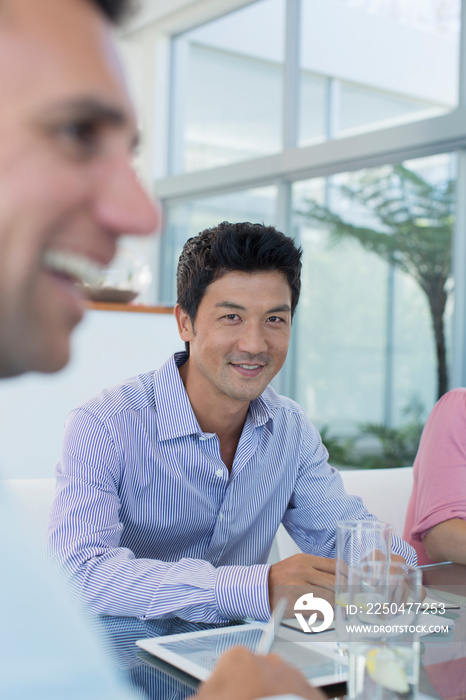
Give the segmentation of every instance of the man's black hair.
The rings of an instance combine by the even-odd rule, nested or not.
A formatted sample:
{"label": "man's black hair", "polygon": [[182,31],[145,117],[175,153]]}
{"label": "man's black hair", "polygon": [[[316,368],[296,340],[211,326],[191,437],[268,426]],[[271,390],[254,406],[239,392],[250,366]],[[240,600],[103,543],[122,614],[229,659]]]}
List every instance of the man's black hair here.
{"label": "man's black hair", "polygon": [[295,245],[294,241],[273,227],[261,224],[224,222],[213,228],[204,230],[196,236],[187,240],[180,255],[177,272],[177,302],[194,323],[200,303],[207,287],[226,273],[233,271],[254,272],[277,271],[284,273],[290,287],[292,296],[291,311],[293,317],[299,298],[302,250]]}
{"label": "man's black hair", "polygon": [[132,0],[88,0],[98,7],[107,18],[113,23],[117,24],[125,18],[136,9],[135,4]]}

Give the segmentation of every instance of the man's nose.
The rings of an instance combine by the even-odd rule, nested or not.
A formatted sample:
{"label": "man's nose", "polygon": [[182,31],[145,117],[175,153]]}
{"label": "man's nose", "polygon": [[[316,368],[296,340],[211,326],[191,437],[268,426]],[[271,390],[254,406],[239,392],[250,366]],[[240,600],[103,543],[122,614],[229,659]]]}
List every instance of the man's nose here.
{"label": "man's nose", "polygon": [[104,181],[99,183],[95,199],[95,211],[99,224],[118,235],[147,235],[158,231],[161,223],[161,207],[160,203],[151,199],[139,180],[129,160],[127,162],[119,163],[107,171]]}
{"label": "man's nose", "polygon": [[267,350],[267,343],[265,335],[265,330],[262,323],[251,323],[248,322],[242,327],[242,331],[238,343],[238,349],[243,352],[247,352],[252,355],[256,355]]}

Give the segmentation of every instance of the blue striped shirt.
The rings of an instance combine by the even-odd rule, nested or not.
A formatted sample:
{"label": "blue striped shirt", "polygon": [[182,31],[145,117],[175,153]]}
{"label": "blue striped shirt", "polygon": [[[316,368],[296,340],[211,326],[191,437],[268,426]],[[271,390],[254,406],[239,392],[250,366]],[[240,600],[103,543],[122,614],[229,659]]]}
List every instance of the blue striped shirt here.
{"label": "blue striped shirt", "polygon": [[140,700],[140,695],[121,682],[111,663],[111,656],[101,648],[87,621],[83,620],[71,603],[62,582],[42,555],[41,542],[34,532],[27,528],[21,515],[21,506],[10,497],[0,479],[0,555],[3,563],[0,573],[0,609],[2,632],[0,639],[0,699],[5,700],[78,700]]}
{"label": "blue striped shirt", "polygon": [[[100,393],[73,411],[67,422],[61,461],[57,467],[57,492],[51,514],[48,545],[53,558],[65,569],[81,601],[95,614],[128,616],[146,619],[177,617],[194,622],[220,623],[249,616],[263,621],[270,617],[267,558],[278,527],[281,522],[302,550],[323,557],[335,556],[335,522],[341,519],[371,517],[359,498],[345,494],[339,473],[327,464],[328,455],[318,432],[299,405],[267,388],[259,398],[251,402],[230,473],[222,461],[217,435],[203,433],[193,412],[177,367],[186,360],[186,353],[176,353],[159,371],[143,374]],[[392,549],[414,563],[415,551],[397,537]]]}

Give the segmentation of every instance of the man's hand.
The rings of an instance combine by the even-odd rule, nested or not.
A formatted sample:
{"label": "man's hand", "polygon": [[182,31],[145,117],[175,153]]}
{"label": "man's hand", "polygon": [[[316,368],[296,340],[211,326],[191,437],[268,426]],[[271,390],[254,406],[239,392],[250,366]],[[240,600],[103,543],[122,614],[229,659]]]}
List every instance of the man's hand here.
{"label": "man's hand", "polygon": [[323,694],[311,686],[301,672],[287,665],[279,656],[272,654],[265,656],[257,655],[242,647],[236,647],[223,655],[217,664],[213,673],[207,681],[201,685],[199,691],[191,700],[253,700],[270,696],[285,694],[295,694],[307,700],[324,700]]}
{"label": "man's hand", "polygon": [[391,561],[392,563],[401,564],[405,566],[408,566],[406,560],[400,555],[391,552]]}
{"label": "man's hand", "polygon": [[335,590],[335,560],[307,554],[297,554],[271,566],[268,580],[270,605],[272,610],[280,599],[284,597],[289,601],[284,617],[292,617],[294,613],[294,604],[301,595],[311,592],[317,597],[325,599],[333,606]]}

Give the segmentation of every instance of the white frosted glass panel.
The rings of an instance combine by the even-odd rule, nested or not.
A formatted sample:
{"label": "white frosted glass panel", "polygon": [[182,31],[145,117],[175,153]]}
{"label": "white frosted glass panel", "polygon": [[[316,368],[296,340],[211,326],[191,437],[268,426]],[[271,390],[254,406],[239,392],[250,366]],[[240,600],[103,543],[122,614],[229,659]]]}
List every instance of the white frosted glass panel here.
{"label": "white frosted glass panel", "polygon": [[[450,111],[456,107],[458,99],[459,31],[460,0],[411,0],[407,2],[390,0],[302,0],[301,35],[301,108],[298,143],[304,145],[314,142],[309,133],[309,124],[324,118],[326,127],[320,134],[320,140],[344,136],[425,118]],[[333,83],[329,101],[318,104],[306,97],[306,76],[311,73]]]}
{"label": "white frosted glass panel", "polygon": [[339,102],[337,110],[335,136],[340,137],[351,135],[372,129],[388,127],[411,120],[415,118],[419,119],[435,116],[445,111],[442,106],[430,104],[420,100],[410,99],[401,95],[386,93],[379,90],[349,83],[343,82],[340,86]]}
{"label": "white frosted glass panel", "polygon": [[282,140],[283,62],[284,58],[284,0],[262,0],[174,39],[175,70],[173,76],[173,118],[171,166],[173,172],[192,172],[280,151]]}
{"label": "white frosted glass panel", "polygon": [[299,119],[300,129],[300,145],[304,146],[323,141],[326,136],[326,105],[328,85],[328,81],[321,76],[317,76],[302,70],[300,80],[300,115]]}

